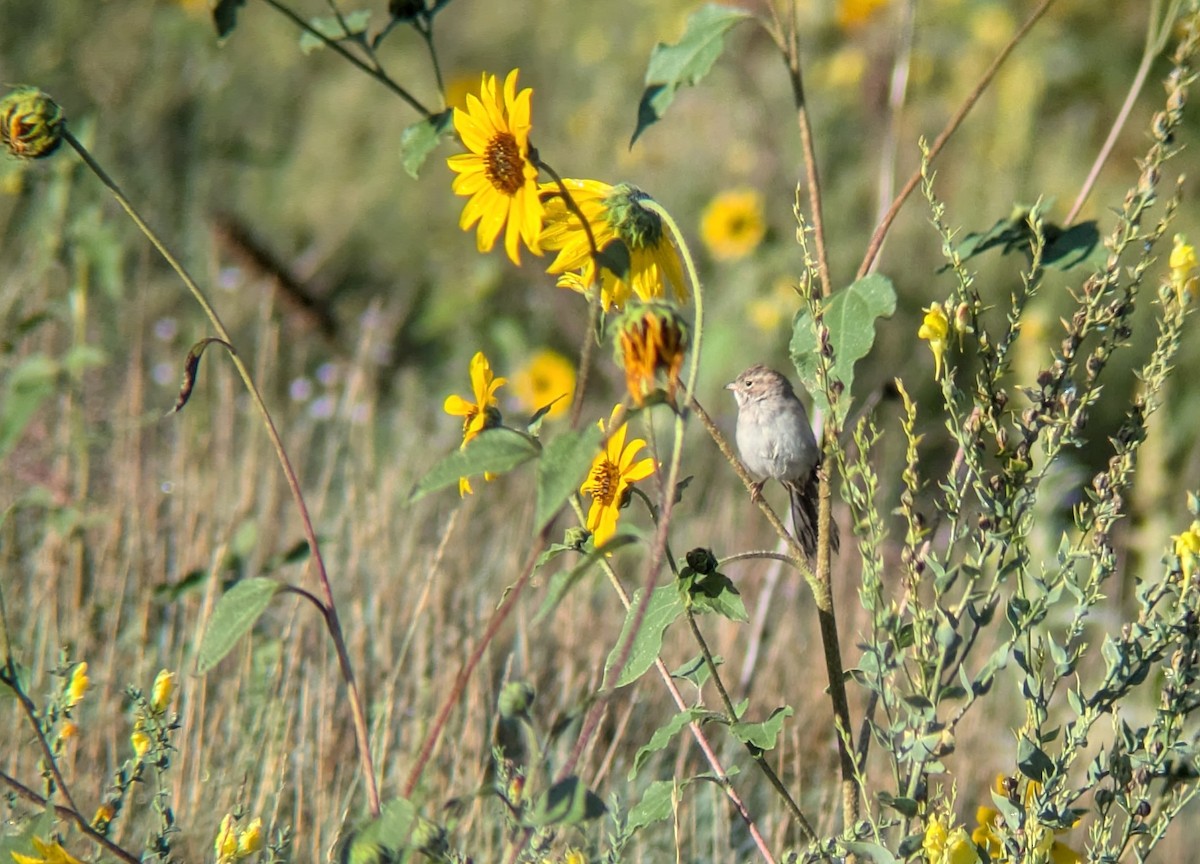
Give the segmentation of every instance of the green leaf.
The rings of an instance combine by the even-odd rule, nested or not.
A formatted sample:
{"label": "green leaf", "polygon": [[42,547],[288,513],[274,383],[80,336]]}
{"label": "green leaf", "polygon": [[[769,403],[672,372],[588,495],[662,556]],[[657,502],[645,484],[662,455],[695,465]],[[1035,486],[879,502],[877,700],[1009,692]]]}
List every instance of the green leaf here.
{"label": "green leaf", "polygon": [[[339,41],[356,37],[366,32],[371,13],[368,9],[345,13],[340,16],[330,16],[316,17],[309,20],[309,27],[333,41]],[[299,46],[302,52],[306,54],[325,46],[325,42],[313,33],[307,30],[300,35]]]}
{"label": "green leaf", "polygon": [[675,715],[665,724],[656,729],[648,743],[644,745],[636,752],[633,764],[627,777],[631,781],[636,778],[637,773],[651,755],[667,747],[678,732],[691,722],[709,716],[710,712],[700,708],[692,708]]}
{"label": "green leaf", "polygon": [[659,780],[650,784],[637,805],[630,810],[625,825],[625,831],[630,834],[647,826],[667,819],[672,813],[677,782],[672,780]]}
{"label": "green leaf", "polygon": [[1017,762],[1019,770],[1027,777],[1040,783],[1044,783],[1046,778],[1054,771],[1054,764],[1044,751],[1027,738],[1022,736],[1018,746],[1018,757]]}
{"label": "green leaf", "polygon": [[[875,338],[876,319],[890,317],[896,309],[896,295],[890,279],[879,274],[871,274],[835,293],[825,302],[823,317],[834,351],[834,361],[830,369],[831,378],[843,382],[845,395],[838,401],[840,417],[845,417],[850,405],[855,363],[869,353]],[[819,410],[829,412],[829,406],[819,379],[817,345],[812,318],[807,309],[801,309],[794,322],[790,353],[801,380]]]}
{"label": "green leaf", "polygon": [[417,485],[410,497],[410,504],[428,494],[457,483],[460,477],[480,476],[484,473],[502,474],[536,457],[540,451],[539,445],[520,433],[503,427],[483,431],[465,447],[440,460]]}
{"label": "green leaf", "polygon": [[219,0],[212,13],[214,23],[219,38],[223,39],[231,33],[236,26],[238,9],[245,4],[245,0]]}
{"label": "green leaf", "polygon": [[535,804],[527,819],[527,824],[536,827],[559,824],[572,825],[600,817],[606,813],[607,809],[602,800],[585,786],[578,777],[570,776],[556,783],[541,796]]}
{"label": "green leaf", "polygon": [[204,674],[219,662],[242,636],[251,629],[275,595],[285,585],[275,580],[263,577],[254,577],[240,581],[220,598],[209,621],[198,653],[197,670],[199,674]]}
{"label": "green leaf", "polygon": [[684,34],[678,43],[671,45],[658,42],[652,51],[645,79],[646,86],[639,105],[637,125],[630,142],[631,147],[646,128],[661,119],[672,102],[678,89],[684,85],[695,85],[707,74],[723,50],[725,33],[736,24],[751,16],[746,10],[710,3],[689,16]]}
{"label": "green leaf", "polygon": [[16,445],[43,402],[56,392],[61,365],[43,354],[33,354],[26,358],[8,375],[3,402],[0,406],[0,461],[4,458]]}
{"label": "green leaf", "polygon": [[[1098,264],[1107,253],[1101,244],[1097,221],[1091,220],[1064,228],[1045,220],[1042,224],[1044,243],[1042,254],[1042,266],[1066,271],[1086,262]],[[1043,209],[1045,205],[1037,205],[1033,208],[1017,204],[1008,217],[1000,219],[985,231],[967,233],[954,249],[962,262],[999,246],[1003,255],[1019,252],[1030,260],[1035,237],[1028,220],[1035,209]]]}
{"label": "green leaf", "polygon": [[748,620],[748,615],[739,593],[730,578],[718,571],[706,574],[692,574],[685,578],[680,579],[682,589],[689,594],[693,611],[699,613],[713,612],[735,622],[744,622]]}
{"label": "green leaf", "polygon": [[[596,561],[601,559],[617,548],[637,542],[637,538],[627,534],[617,534],[599,549],[590,549],[582,560],[569,570],[560,571],[551,578],[546,591],[546,595],[535,616],[532,623],[536,624],[552,613],[566,595],[582,578]],[[542,555],[547,556],[557,547],[558,551],[570,551],[574,548],[557,544]],[[542,563],[540,558],[538,566]]]}
{"label": "green leaf", "polygon": [[674,584],[667,584],[655,589],[649,599],[644,618],[634,640],[626,663],[615,683],[608,683],[609,673],[620,658],[620,653],[638,613],[641,591],[637,592],[627,613],[620,635],[605,664],[605,686],[617,689],[635,681],[651,667],[661,651],[663,635],[667,627],[684,612],[683,602]]}
{"label": "green leaf", "polygon": [[599,452],[601,433],[598,426],[589,424],[581,430],[562,433],[546,444],[537,468],[537,495],[535,513],[535,533],[540,532],[555,516],[568,499],[580,486]]}
{"label": "green leaf", "polygon": [[[698,688],[702,688],[711,675],[711,670],[702,652],[671,672],[671,678],[687,680]],[[718,667],[724,664],[724,658],[720,655],[713,655],[713,664]]]}
{"label": "green leaf", "polygon": [[782,727],[784,719],[794,714],[794,710],[789,706],[783,706],[774,710],[767,720],[759,723],[738,722],[731,725],[730,730],[734,737],[743,743],[749,744],[763,751],[771,750],[775,748],[778,735]]}
{"label": "green leaf", "polygon": [[419,171],[429,154],[434,150],[450,127],[453,113],[451,108],[407,126],[400,135],[400,147],[403,168],[410,177],[417,180]]}

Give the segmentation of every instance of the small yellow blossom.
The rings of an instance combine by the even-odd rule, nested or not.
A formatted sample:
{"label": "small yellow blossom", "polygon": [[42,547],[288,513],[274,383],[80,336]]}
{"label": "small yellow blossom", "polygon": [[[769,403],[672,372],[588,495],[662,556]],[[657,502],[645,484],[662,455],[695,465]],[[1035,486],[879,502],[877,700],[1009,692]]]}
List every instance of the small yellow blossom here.
{"label": "small yellow blossom", "polygon": [[563,860],[563,864],[587,864],[587,860],[585,855],[580,849],[572,848],[567,850]]}
{"label": "small yellow blossom", "polygon": [[[470,363],[470,375],[475,402],[470,402],[455,393],[445,399],[443,408],[447,414],[463,417],[463,435],[462,448],[483,431],[501,424],[501,418],[495,393],[508,380],[502,377],[494,377],[489,361],[482,352],[476,352]],[[460,497],[473,492],[468,478],[464,477],[459,480]],[[493,480],[493,475],[485,473],[485,481]]]}
{"label": "small yellow blossom", "polygon": [[1185,236],[1177,233],[1174,237],[1174,244],[1169,259],[1169,263],[1171,283],[1181,304],[1186,302],[1193,295],[1197,292],[1197,275],[1198,260],[1194,246],[1188,243]]}
{"label": "small yellow blossom", "polygon": [[152,742],[149,736],[143,731],[138,730],[131,733],[131,743],[137,757],[142,759],[149,750]]}
{"label": "small yellow blossom", "polygon": [[[1031,804],[1042,784],[1028,780],[1021,796],[1027,815],[1024,830],[1025,839],[1024,846],[1029,861],[1043,862],[1047,864],[1076,864],[1083,860],[1079,853],[1056,839],[1055,831],[1038,823]],[[998,832],[1002,822],[1001,813],[990,806],[979,806],[976,816],[977,826],[970,836],[974,843],[988,853],[990,860],[996,864],[1010,864],[1004,853],[1004,846]],[[993,787],[1001,794],[1005,794],[1005,775],[998,775]]]}
{"label": "small yellow blossom", "polygon": [[1175,556],[1179,558],[1183,577],[1183,585],[1185,591],[1190,586],[1192,578],[1200,564],[1200,520],[1194,520],[1187,531],[1173,536]]}
{"label": "small yellow blossom", "polygon": [[718,260],[737,260],[750,254],[762,241],[766,232],[763,197],[756,189],[743,188],[721,192],[707,206],[702,215],[700,231],[702,240],[713,257]]}
{"label": "small yellow blossom", "polygon": [[869,21],[877,11],[887,5],[888,0],[838,0],[836,18],[838,26],[845,30],[857,29]]}
{"label": "small yellow blossom", "polygon": [[74,667],[69,680],[66,696],[68,706],[72,707],[78,704],[84,697],[90,685],[90,679],[87,674],[88,666],[87,662],[81,662]]}
{"label": "small yellow blossom", "polygon": [[546,417],[556,419],[566,415],[571,406],[576,383],[576,374],[574,366],[568,358],[552,350],[546,349],[534,353],[520,370],[513,375],[512,385],[514,394],[521,408],[531,414],[549,405]]}
{"label": "small yellow blossom", "polygon": [[222,820],[214,846],[215,851],[218,862],[229,862],[235,859],[238,848],[238,843],[235,822],[232,814],[227,813]]}
{"label": "small yellow blossom", "polygon": [[[604,449],[596,457],[587,478],[580,488],[581,494],[590,495],[592,500],[587,519],[586,526],[593,536],[594,545],[601,548],[615,533],[620,509],[625,505],[630,485],[649,476],[655,471],[655,462],[651,457],[637,461],[638,455],[646,445],[644,440],[636,439],[626,442],[627,424],[616,426],[623,409],[617,405],[606,427],[611,431]],[[606,431],[605,421],[600,421],[601,432]]]}
{"label": "small yellow blossom", "polygon": [[249,824],[245,830],[241,832],[238,838],[236,857],[241,858],[247,857],[263,848],[262,819],[256,817]]}
{"label": "small yellow blossom", "polygon": [[98,807],[91,823],[92,827],[103,832],[115,817],[116,811],[114,807],[111,803],[106,801]]}
{"label": "small yellow blossom", "polygon": [[18,864],[82,864],[79,860],[70,854],[56,841],[52,843],[47,843],[36,837],[30,839],[38,856],[30,856],[15,852],[10,853],[14,862]]}
{"label": "small yellow blossom", "polygon": [[918,331],[918,338],[928,342],[935,359],[935,378],[941,378],[943,358],[947,347],[950,328],[949,320],[941,303],[935,302],[926,309],[922,324]]}
{"label": "small yellow blossom", "polygon": [[946,817],[939,815],[932,818],[927,825],[922,842],[922,848],[927,864],[978,864],[980,857],[976,847],[962,826],[950,828]]}
{"label": "small yellow blossom", "polygon": [[480,252],[490,251],[503,229],[505,251],[514,264],[520,265],[519,247],[522,241],[534,255],[541,255],[540,236],[543,207],[537,188],[537,168],[533,161],[529,142],[532,90],[527,88],[517,93],[518,70],[513,69],[505,80],[502,92],[498,92],[496,76],[483,74],[479,96],[467,95],[467,110],[454,108],[454,126],[469,152],[449,157],[448,165],[457,175],[452,186],[454,193],[468,198],[460,219],[460,228],[470,230],[477,222],[477,247]]}
{"label": "small yellow blossom", "polygon": [[169,705],[174,691],[175,674],[163,668],[157,675],[152,687],[150,704],[151,710],[158,714],[164,712]]}

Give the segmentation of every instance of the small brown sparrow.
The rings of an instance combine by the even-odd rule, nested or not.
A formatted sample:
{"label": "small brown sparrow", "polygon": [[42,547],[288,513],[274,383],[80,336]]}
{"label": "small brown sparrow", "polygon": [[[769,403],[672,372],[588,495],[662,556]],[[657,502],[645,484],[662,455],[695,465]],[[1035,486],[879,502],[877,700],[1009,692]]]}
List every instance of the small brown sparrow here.
{"label": "small brown sparrow", "polygon": [[[725,388],[732,391],[738,406],[736,439],[743,464],[756,482],[754,494],[759,494],[767,479],[779,479],[789,492],[794,530],[797,540],[810,558],[816,554],[818,529],[817,516],[820,452],[804,407],[796,396],[789,380],[783,374],[758,363],[745,371]],[[831,523],[831,544],[834,551],[838,549],[839,541],[836,525]]]}

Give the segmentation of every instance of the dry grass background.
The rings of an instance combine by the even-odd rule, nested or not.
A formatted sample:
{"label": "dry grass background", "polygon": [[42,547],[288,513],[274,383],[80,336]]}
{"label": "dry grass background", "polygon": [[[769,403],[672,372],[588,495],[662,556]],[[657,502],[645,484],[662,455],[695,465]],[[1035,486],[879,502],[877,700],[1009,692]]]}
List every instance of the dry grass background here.
{"label": "dry grass background", "polygon": [[[477,257],[437,155],[416,183],[401,173],[396,140],[411,118],[373,83],[327,54],[300,56],[289,24],[251,2],[233,39],[219,48],[205,22],[170,3],[57,4],[12,0],[0,7],[0,79],[41,85],[89,130],[95,151],[211,290],[274,410],[316,520],[370,719],[382,789],[394,793],[475,638],[517,573],[531,529],[530,477],[503,477],[460,505],[451,492],[407,506],[408,491],[433,460],[456,447],[460,429],[439,411],[445,393],[466,389],[466,357],[483,347],[502,370],[542,343],[571,351],[584,332],[583,307],[530,265],[516,272],[497,256]],[[0,576],[14,646],[42,693],[62,645],[89,662],[93,684],[65,770],[79,800],[96,804],[129,746],[122,692],[130,683],[147,688],[160,667],[187,671],[224,579],[257,573],[302,536],[274,455],[223,357],[206,356],[197,393],[181,415],[164,419],[188,345],[207,334],[199,313],[71,155],[31,169],[0,200],[0,381],[37,351],[56,358],[83,344],[100,349],[103,362],[63,381],[0,467]],[[755,359],[783,361],[786,334],[760,335],[746,354],[745,303],[797,267],[789,213],[799,157],[781,68],[760,37],[742,36],[702,91],[684,94],[666,124],[626,151],[644,60],[654,40],[675,38],[690,3],[456,2],[441,20],[448,76],[519,66],[534,89],[538,146],[566,174],[639,181],[690,226],[715,190],[747,181],[767,193],[772,238],[748,263],[704,267],[715,311],[701,397],[728,430],[734,407],[718,387]],[[207,677],[181,676],[181,737],[170,779],[184,860],[204,860],[221,817],[238,800],[272,824],[293,826],[295,861],[324,861],[343,823],[364,810],[350,720],[327,635],[310,608],[287,598]],[[941,178],[953,215],[979,229],[1041,191],[1069,204],[1137,65],[1144,3],[1063,3],[1014,60],[948,154]],[[531,626],[547,573],[517,608],[469,685],[417,793],[430,811],[484,783],[496,694],[507,679],[527,680],[539,691],[534,713],[543,731],[582,710],[621,627],[621,609],[599,578],[581,584],[547,622]],[[762,629],[708,621],[713,650],[763,713],[785,702],[797,710],[773,759],[806,810],[834,827],[836,766],[811,599],[798,579],[760,563],[730,566],[750,610],[767,604]],[[877,118],[892,36],[886,20],[843,34],[824,9],[813,10],[812,80],[836,274],[847,280],[869,234],[882,125]],[[903,175],[915,162],[915,134],[934,132],[1028,4],[938,2],[921,15],[917,73],[899,152]],[[1182,491],[1199,485],[1195,394],[1179,392],[1146,449],[1129,543],[1130,577],[1156,565],[1168,535],[1184,526]],[[859,385],[867,389],[899,373],[918,391],[930,377],[928,351],[913,348],[920,307],[946,290],[932,275],[939,254],[920,202],[911,202],[883,262],[902,298]],[[697,477],[679,511],[675,552],[704,544],[725,553],[770,544],[769,532],[697,428],[689,432],[686,472]],[[672,712],[658,682],[648,677],[614,700],[579,772],[603,793],[636,800],[624,778],[633,753]],[[676,828],[649,832],[637,860],[709,860],[746,859],[746,839],[715,786],[703,783],[686,797]],[[235,257],[214,226],[234,212],[330,305],[341,328],[329,341],[278,297],[270,280]],[[1009,726],[1023,716],[1018,699],[968,720],[951,763],[966,819],[1013,754]],[[1097,216],[1119,200],[1159,91],[1151,84],[1089,210]],[[37,777],[31,736],[12,705],[0,709],[0,766],[25,779]],[[746,767],[737,783],[776,849],[793,839],[772,792]],[[853,663],[855,633],[863,627],[852,551],[834,565],[844,649]],[[463,831],[478,862],[500,855],[493,803],[471,802]],[[333,363],[335,380],[314,386],[335,405],[327,419],[290,395],[292,382]],[[688,738],[641,779],[702,770]],[[389,54],[396,79],[429,83],[417,49]],[[618,380],[602,355],[593,408],[603,414]],[[883,478],[895,495],[903,447],[885,444]],[[697,653],[680,631],[663,651],[672,668]],[[137,849],[146,824],[120,822],[114,839]],[[1038,305],[1047,332],[1030,352],[1052,343],[1056,299]],[[1182,830],[1164,860],[1197,860]],[[206,576],[177,598],[162,590],[198,570]],[[618,571],[640,580],[638,553],[621,552]],[[985,278],[1012,279],[1006,265],[984,261]],[[275,572],[304,582],[302,563]],[[44,313],[46,321],[23,332],[17,324]],[[744,761],[727,743],[722,758]]]}

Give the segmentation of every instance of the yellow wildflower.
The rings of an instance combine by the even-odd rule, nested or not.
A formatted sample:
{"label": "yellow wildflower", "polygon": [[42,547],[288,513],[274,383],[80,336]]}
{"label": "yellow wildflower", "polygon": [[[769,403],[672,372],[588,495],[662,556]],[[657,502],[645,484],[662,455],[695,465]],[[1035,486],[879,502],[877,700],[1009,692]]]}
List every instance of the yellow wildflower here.
{"label": "yellow wildflower", "polygon": [[706,207],[701,218],[701,237],[713,258],[720,260],[737,260],[750,254],[762,241],[766,232],[763,197],[756,189],[742,188],[719,193]]}
{"label": "yellow wildflower", "polygon": [[[586,526],[593,536],[594,545],[599,548],[615,534],[620,509],[625,505],[630,485],[649,476],[655,471],[655,462],[651,457],[636,461],[638,455],[645,446],[645,440],[637,439],[626,442],[627,424],[615,425],[621,417],[622,410],[619,404],[614,410],[607,427],[611,432],[604,449],[597,455],[587,478],[580,488],[581,494],[590,495],[592,500],[587,519]],[[601,432],[607,430],[604,421],[600,421]]]}
{"label": "yellow wildflower", "polygon": [[932,818],[927,825],[921,846],[928,864],[978,864],[980,858],[978,851],[962,826],[950,829],[947,817],[939,815]]}
{"label": "yellow wildflower", "polygon": [[1184,590],[1190,586],[1192,577],[1200,564],[1200,520],[1194,520],[1188,530],[1178,535],[1173,535],[1175,556],[1179,558],[1183,577],[1183,584]]}
{"label": "yellow wildflower", "polygon": [[601,266],[598,274],[588,234],[578,216],[568,208],[556,183],[543,183],[539,189],[546,208],[541,243],[545,250],[559,253],[546,272],[559,275],[558,286],[586,293],[598,281],[603,309],[621,309],[633,294],[647,302],[667,297],[668,284],[677,302],[686,302],[688,295],[678,254],[659,215],[642,204],[650,196],[629,184],[610,185],[596,180],[565,179],[563,183],[591,230]]}
{"label": "yellow wildflower", "polygon": [[175,674],[163,668],[157,675],[152,687],[150,704],[151,710],[157,713],[163,713],[169,705],[174,691]]}
{"label": "yellow wildflower", "polygon": [[1181,304],[1186,302],[1189,297],[1197,292],[1197,281],[1196,272],[1198,265],[1197,255],[1194,246],[1186,242],[1186,236],[1177,233],[1174,237],[1174,244],[1169,259],[1169,263],[1171,283]]}
{"label": "yellow wildflower", "polygon": [[68,706],[72,707],[78,704],[84,697],[90,684],[90,679],[87,674],[88,666],[87,662],[81,662],[74,667],[69,680],[66,696]]}
{"label": "yellow wildflower", "polygon": [[[1077,864],[1083,859],[1076,851],[1056,839],[1056,832],[1038,823],[1031,804],[1033,798],[1041,787],[1040,783],[1031,780],[1026,783],[1021,799],[1024,803],[1027,816],[1024,828],[1025,841],[1024,848],[1029,860],[1049,864]],[[971,838],[977,846],[987,852],[991,861],[997,864],[1008,864],[999,830],[1002,826],[1002,815],[992,807],[979,806],[976,816],[977,826],[972,833]],[[994,788],[1001,794],[1006,794],[1004,774],[996,777]]]}
{"label": "yellow wildflower", "polygon": [[31,841],[38,857],[25,855],[17,852],[11,852],[12,859],[18,864],[82,864],[79,860],[70,854],[56,841],[52,843],[47,843],[34,836]]}
{"label": "yellow wildflower", "polygon": [[238,837],[236,858],[242,858],[247,857],[263,848],[262,819],[256,817]]}
{"label": "yellow wildflower", "polygon": [[568,358],[552,350],[544,349],[533,354],[524,366],[513,377],[512,384],[514,394],[523,410],[533,413],[549,405],[545,417],[558,418],[566,415],[569,410],[576,383],[576,374],[574,366]]}
{"label": "yellow wildflower", "polygon": [[131,734],[131,744],[138,758],[142,758],[149,750],[152,742],[150,738],[144,731],[136,730]]}
{"label": "yellow wildflower", "polygon": [[935,378],[940,378],[942,373],[942,362],[947,347],[950,328],[949,320],[941,303],[935,302],[931,306],[926,308],[922,324],[918,331],[918,338],[928,342],[935,359]]}
{"label": "yellow wildflower", "polygon": [[234,860],[238,847],[238,843],[235,822],[232,814],[227,813],[222,820],[214,846],[217,859],[220,864]]}
{"label": "yellow wildflower", "polygon": [[[445,399],[443,408],[447,414],[463,417],[463,448],[485,429],[497,426],[501,420],[495,393],[508,379],[494,377],[488,360],[482,352],[476,352],[470,363],[470,375],[475,402],[470,402],[455,393]],[[459,480],[460,497],[473,492],[468,478],[464,477]],[[492,475],[485,473],[485,482],[493,479]]]}
{"label": "yellow wildflower", "polygon": [[517,91],[518,70],[513,69],[505,80],[502,93],[498,93],[496,76],[482,74],[480,96],[467,95],[467,110],[454,108],[454,126],[469,152],[449,157],[448,166],[459,175],[453,181],[453,192],[469,198],[460,217],[460,228],[468,230],[478,222],[477,245],[480,252],[489,252],[503,229],[506,254],[515,264],[520,265],[519,245],[523,241],[532,253],[541,255],[539,240],[543,208],[537,187],[537,167],[533,164],[529,142],[532,89]]}
{"label": "yellow wildflower", "polygon": [[869,21],[877,11],[887,5],[888,0],[838,0],[836,18],[838,26],[845,30],[857,29]]}

